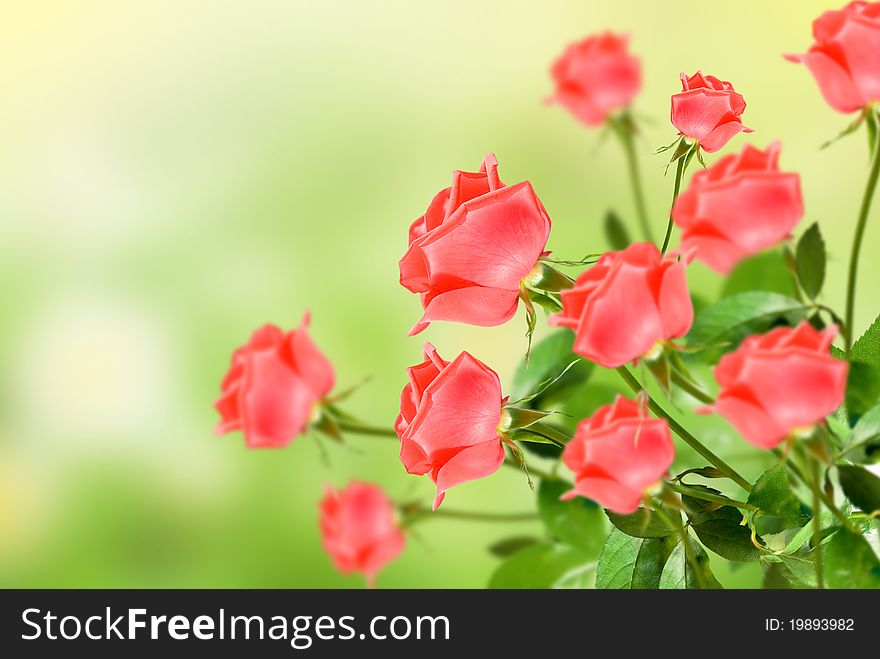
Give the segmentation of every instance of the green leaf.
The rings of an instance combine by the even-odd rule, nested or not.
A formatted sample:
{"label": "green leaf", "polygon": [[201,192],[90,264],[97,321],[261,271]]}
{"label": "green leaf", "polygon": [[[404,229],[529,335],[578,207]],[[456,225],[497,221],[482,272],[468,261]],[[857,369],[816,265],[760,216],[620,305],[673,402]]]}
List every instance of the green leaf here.
{"label": "green leaf", "polygon": [[804,233],[798,241],[796,253],[796,270],[801,287],[809,298],[815,300],[821,291],[825,279],[826,261],[826,253],[824,241],[821,235],[818,223],[813,223]]}
{"label": "green leaf", "polygon": [[606,214],[604,222],[604,230],[606,239],[613,250],[623,250],[632,242],[624,224],[613,210],[609,210]]}
{"label": "green leaf", "polygon": [[[642,538],[659,538],[678,533],[681,526],[673,528],[654,510],[641,507],[635,512],[628,515],[622,515],[606,509],[605,513],[615,528],[627,535]],[[681,514],[669,509],[663,509],[666,518],[674,524],[681,524]]]}
{"label": "green leaf", "polygon": [[816,581],[815,566],[812,552],[808,551],[803,551],[792,554],[782,554],[777,557],[782,565],[782,573],[789,582],[797,586],[808,588],[815,588],[817,584]]}
{"label": "green leaf", "polygon": [[826,584],[829,588],[848,589],[880,589],[880,561],[871,547],[863,537],[841,528],[824,546],[823,558],[824,562]]}
{"label": "green leaf", "polygon": [[871,325],[857,341],[853,344],[851,354],[852,359],[856,360],[880,369],[880,315],[878,315]]}
{"label": "green leaf", "polygon": [[686,339],[689,347],[705,348],[702,358],[713,363],[725,352],[736,348],[745,337],[751,334],[766,332],[776,325],[785,324],[794,325],[805,317],[807,309],[804,304],[794,299],[775,293],[758,291],[741,293],[721,300],[710,306],[697,317]]}
{"label": "green leaf", "polygon": [[791,526],[803,526],[810,517],[810,513],[801,503],[792,490],[785,467],[779,464],[766,471],[760,476],[748,497],[747,502],[758,507],[763,514],[779,518]]}
{"label": "green leaf", "polygon": [[792,585],[787,576],[781,563],[763,563],[762,565],[764,572],[763,574],[762,589],[791,589]]}
{"label": "green leaf", "polygon": [[554,297],[534,290],[529,289],[529,296],[533,303],[542,307],[548,315],[556,313],[562,310],[561,304]]}
{"label": "green leaf", "polygon": [[838,465],[837,469],[841,487],[852,503],[863,511],[869,514],[880,510],[880,478],[862,467],[847,465]]}
{"label": "green leaf", "polygon": [[539,543],[538,539],[530,536],[516,536],[497,541],[488,547],[489,552],[495,556],[501,558],[506,558],[516,553],[524,548]]}
{"label": "green leaf", "polygon": [[675,535],[664,538],[640,538],[627,535],[615,527],[611,532],[599,558],[596,573],[596,588],[605,589],[658,589],[663,568],[675,544]]}
{"label": "green leaf", "polygon": [[595,580],[595,558],[576,548],[565,545],[550,543],[539,543],[524,548],[507,558],[496,570],[491,577],[488,587],[494,589],[590,588]]}
{"label": "green leaf", "polygon": [[845,402],[848,423],[853,426],[859,421],[861,417],[880,402],[880,368],[853,359],[850,363],[847,379]]}
{"label": "green leaf", "polygon": [[721,589],[722,587],[711,571],[708,556],[701,546],[691,539],[687,538],[696,567],[696,569],[688,559],[685,552],[685,545],[679,541],[671,553],[662,571],[659,584],[659,589]]}
{"label": "green leaf", "polygon": [[[682,495],[682,500],[693,529],[702,543],[709,549],[729,560],[739,562],[747,562],[759,559],[762,553],[752,542],[750,529],[742,524],[743,515],[737,508],[730,506],[723,506],[687,495]],[[714,489],[692,484],[691,488],[698,488],[717,495],[722,494]]]}
{"label": "green leaf", "polygon": [[593,502],[580,496],[566,501],[559,500],[561,496],[571,489],[571,485],[560,480],[541,479],[538,489],[538,510],[541,518],[548,531],[559,540],[567,544],[580,549],[592,558],[598,557],[604,543],[608,530],[603,509]]}
{"label": "green leaf", "polygon": [[566,328],[549,334],[532,347],[528,364],[524,360],[520,363],[514,375],[511,391],[511,400],[518,400],[531,394],[543,383],[554,378],[564,371],[574,361],[578,361],[564,375],[542,392],[542,397],[557,394],[587,380],[593,369],[592,363],[581,359],[571,351],[575,334]]}
{"label": "green leaf", "polygon": [[847,439],[845,453],[847,459],[860,464],[872,464],[880,460],[880,405],[877,405],[861,416]]}
{"label": "green leaf", "polygon": [[725,281],[720,297],[725,298],[744,292],[755,291],[768,291],[791,297],[796,293],[793,282],[793,277],[786,263],[784,255],[778,250],[771,250],[741,261],[728,276]]}

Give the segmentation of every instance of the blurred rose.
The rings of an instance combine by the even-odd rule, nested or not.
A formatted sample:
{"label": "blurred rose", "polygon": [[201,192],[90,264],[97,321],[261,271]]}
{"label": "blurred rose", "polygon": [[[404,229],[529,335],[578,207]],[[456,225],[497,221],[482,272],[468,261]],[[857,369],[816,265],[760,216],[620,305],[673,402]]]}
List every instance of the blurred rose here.
{"label": "blurred rose", "polygon": [[214,405],[222,418],[216,428],[218,434],[241,429],[247,444],[250,448],[281,447],[290,443],[295,436],[303,432],[313,417],[317,404],[332,390],[335,378],[332,366],[310,338],[308,332],[310,318],[307,313],[303,318],[300,328],[286,333],[274,325],[266,325],[254,332],[249,342],[234,352],[231,365],[222,383],[222,395]]}
{"label": "blurred rose", "polygon": [[848,364],[831,356],[829,348],[837,332],[835,326],[818,332],[805,320],[796,328],[781,327],[762,335],[748,337],[737,350],[724,356],[713,371],[721,389],[714,406],[705,411],[713,410],[723,416],[751,443],[761,448],[774,448],[791,433],[807,429],[835,410],[844,400]]}
{"label": "blurred rose", "polygon": [[401,553],[405,545],[405,537],[397,523],[393,504],[379,487],[371,484],[353,481],[344,489],[339,492],[328,486],[319,507],[320,513],[320,528],[323,538],[323,545],[338,570],[343,573],[361,572],[366,576],[369,587],[375,586],[376,573]]}
{"label": "blurred rose", "polygon": [[641,87],[641,61],[627,51],[628,37],[606,32],[602,34],[589,36],[582,41],[570,44],[552,66],[551,75],[557,86],[555,94],[548,100],[563,105],[580,121],[591,126],[603,123],[610,113],[628,106]]}
{"label": "blurred rose", "polygon": [[579,276],[574,287],[561,292],[563,310],[547,319],[550,325],[567,327],[575,331],[574,352],[605,367],[614,368],[633,361],[648,352],[659,342],[683,336],[689,330],[693,320],[693,310],[685,274],[686,263],[673,255],[663,256],[653,243],[635,243],[623,251],[605,253],[597,263]]}
{"label": "blurred rose", "polygon": [[437,492],[433,505],[434,510],[442,503],[447,489],[462,483],[490,475],[500,467],[504,459],[504,449],[498,433],[502,407],[501,385],[498,375],[490,368],[466,352],[461,353],[451,364],[442,359],[431,344],[424,344],[424,362],[408,369],[409,382],[403,389],[399,416],[394,426],[401,441],[400,458],[408,473],[418,475],[429,474],[437,486]]}
{"label": "blurred rose", "polygon": [[699,71],[690,77],[681,72],[682,92],[672,96],[671,109],[671,121],[681,134],[690,139],[697,141],[702,149],[707,152],[714,152],[720,149],[739,132],[751,132],[752,129],[744,127],[740,117],[746,107],[743,97],[735,91],[731,83],[719,79],[711,75],[707,76]]}
{"label": "blurred rose", "polygon": [[687,251],[694,249],[695,257],[725,276],[741,259],[784,241],[804,214],[799,174],[779,171],[777,164],[781,145],[775,141],[764,152],[747,144],[739,154],[726,156],[709,168],[698,172],[693,176],[689,188],[676,199],[672,215],[676,223],[682,230],[682,248]]}
{"label": "blurred rose", "polygon": [[579,495],[594,500],[606,508],[621,514],[629,514],[636,510],[647,490],[659,482],[674,460],[675,448],[665,420],[648,417],[635,401],[618,396],[614,403],[600,407],[592,416],[579,422],[574,438],[566,445],[563,455],[564,464],[575,473],[575,487],[562,497],[567,500]]}
{"label": "blurred rose", "polygon": [[804,63],[814,76],[827,103],[838,112],[848,113],[859,109],[871,102],[880,100],[880,2],[850,2],[841,10],[824,12],[813,24],[813,34],[815,42],[804,55],[785,55],[790,61]]}
{"label": "blurred rose", "polygon": [[453,184],[436,195],[424,215],[415,220],[409,231],[409,249],[399,263],[401,284],[412,292],[420,294],[425,313],[410,331],[410,336],[423,331],[433,320],[448,320],[480,326],[501,325],[513,316],[517,308],[521,280],[531,273],[543,253],[550,230],[550,219],[528,181],[505,187],[498,177],[494,153],[485,157],[479,173],[456,171],[453,176]]}

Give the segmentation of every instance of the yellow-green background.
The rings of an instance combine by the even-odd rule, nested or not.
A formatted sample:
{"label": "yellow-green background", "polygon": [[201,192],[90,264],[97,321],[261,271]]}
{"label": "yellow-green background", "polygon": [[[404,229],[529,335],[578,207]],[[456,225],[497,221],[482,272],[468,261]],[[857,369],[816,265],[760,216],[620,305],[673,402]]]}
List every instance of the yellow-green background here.
{"label": "yellow-green background", "polygon": [[[804,50],[810,43],[810,21],[829,5],[827,1],[655,2],[411,2],[5,2],[0,23],[0,489],[0,583],[4,586],[360,586],[358,576],[338,576],[320,549],[315,509],[323,483],[358,478],[382,483],[394,497],[431,497],[431,483],[404,474],[391,440],[352,437],[346,446],[326,445],[326,462],[313,439],[302,437],[282,451],[248,451],[238,435],[213,437],[213,402],[231,351],[264,321],[292,327],[306,308],[313,311],[313,336],[334,361],[342,388],[372,376],[348,407],[377,425],[393,422],[406,366],[419,360],[422,340],[432,340],[446,357],[466,348],[509,378],[524,348],[522,319],[488,330],[439,323],[417,338],[405,337],[421,307],[397,282],[397,260],[404,251],[407,227],[457,168],[474,169],[488,150],[497,152],[504,181],[531,180],[554,221],[549,247],[570,259],[605,248],[600,219],[610,205],[633,219],[620,147],[540,101],[552,91],[547,67],[569,41],[605,28],[629,32],[644,65],[644,88],[635,109],[647,118],[639,147],[651,211],[659,233],[673,182],[653,150],[675,138],[667,113],[681,71],[702,70],[732,81],[749,103],[743,119],[755,134],[736,137],[725,150],[782,139],[782,166],[802,173],[808,221],[821,220],[830,255],[826,302],[841,308],[848,248],[866,169],[864,136],[851,137],[820,153],[818,146],[850,121],[826,107],[806,69],[783,61],[780,53]],[[402,557],[379,576],[385,587],[482,587],[496,562],[484,549],[495,538],[539,531],[537,523],[503,526],[434,520],[419,527]],[[500,511],[528,511],[534,502],[522,475],[504,469],[494,476],[450,491],[445,507]],[[864,328],[880,307],[876,250],[880,217],[868,229],[856,329]],[[720,422],[702,420],[703,438],[753,477],[762,469],[754,451]],[[696,264],[689,274],[694,290],[711,298],[721,279]],[[733,572],[714,559],[725,585],[757,584],[755,565]]]}

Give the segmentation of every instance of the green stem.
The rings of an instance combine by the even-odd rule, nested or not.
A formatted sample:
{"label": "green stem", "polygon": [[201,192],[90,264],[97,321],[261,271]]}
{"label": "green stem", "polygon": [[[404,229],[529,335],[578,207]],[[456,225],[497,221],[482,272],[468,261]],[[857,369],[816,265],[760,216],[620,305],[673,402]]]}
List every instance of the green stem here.
{"label": "green stem", "polygon": [[341,431],[364,435],[388,437],[397,439],[397,432],[393,429],[373,426],[362,424],[357,422],[338,420],[337,425]]}
{"label": "green stem", "polygon": [[564,448],[571,438],[567,435],[546,424],[538,421],[520,430],[540,436],[550,441],[559,448]]}
{"label": "green stem", "polygon": [[[841,524],[845,528],[854,533],[858,533],[847,516],[839,509],[831,498],[820,488],[818,494],[821,502],[834,516]],[[773,449],[773,453],[782,460],[793,476],[804,485],[808,485],[807,480],[801,471],[793,461],[789,460],[785,454],[779,449]]]}
{"label": "green stem", "polygon": [[712,404],[716,401],[712,396],[700,388],[694,383],[680,374],[673,370],[672,375],[672,382],[675,384],[681,389],[699,401],[706,404]]}
{"label": "green stem", "polygon": [[[845,351],[847,358],[850,356],[854,334],[854,319],[856,282],[860,252],[872,200],[880,172],[880,130],[876,130],[875,142],[872,146],[871,162],[868,179],[864,193],[854,234],[849,267],[846,302],[845,321]],[[869,117],[869,121],[876,119]]]}
{"label": "green stem", "polygon": [[673,524],[670,518],[666,515],[661,506],[655,506],[654,511],[669,528],[678,528],[678,533],[685,555],[685,559],[690,565],[693,572],[697,579],[698,584],[701,589],[706,588],[700,567],[689,541],[688,534],[687,524]]}
{"label": "green stem", "polygon": [[821,547],[822,534],[820,514],[821,513],[819,471],[817,460],[810,458],[811,472],[811,482],[813,514],[812,522],[814,563],[815,567],[817,586],[818,589],[824,589],[824,580]]}
{"label": "green stem", "polygon": [[654,242],[653,234],[650,227],[641,181],[637,156],[634,143],[632,131],[625,127],[620,130],[616,131],[620,138],[625,152],[629,174],[636,206],[638,220],[643,234],[645,238],[648,242]]}
{"label": "green stem", "polygon": [[670,207],[670,215],[668,221],[665,235],[661,250],[661,252],[665,254],[668,248],[671,237],[673,225],[672,212],[676,200],[679,194],[681,183],[686,166],[690,154],[682,156],[678,160],[671,206]]}
{"label": "green stem", "polygon": [[717,495],[684,485],[684,484],[672,481],[667,481],[667,485],[673,490],[681,494],[711,502],[734,507],[745,510],[758,510],[757,506],[729,498],[721,495]]}
{"label": "green stem", "polygon": [[[649,407],[654,414],[666,420],[670,428],[674,432],[693,449],[702,456],[726,476],[748,492],[752,491],[752,485],[741,475],[717,455],[705,446],[674,419],[645,392],[648,397]],[[615,369],[634,393],[638,394],[645,391],[641,384],[630,372],[626,366],[622,366]]]}

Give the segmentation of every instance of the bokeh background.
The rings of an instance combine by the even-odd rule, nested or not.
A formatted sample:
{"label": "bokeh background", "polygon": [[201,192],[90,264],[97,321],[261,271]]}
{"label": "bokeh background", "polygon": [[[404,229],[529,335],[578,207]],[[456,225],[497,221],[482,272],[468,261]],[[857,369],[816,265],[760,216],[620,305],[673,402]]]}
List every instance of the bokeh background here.
{"label": "bokeh background", "polygon": [[[810,21],[835,0],[708,2],[331,1],[327,2],[5,2],[0,29],[0,301],[0,585],[115,587],[359,587],[361,578],[336,574],[320,548],[316,508],[323,484],[357,478],[380,482],[395,498],[431,498],[432,484],[404,473],[391,440],[352,437],[344,447],[302,436],[285,450],[247,451],[239,435],[213,437],[214,400],[231,351],[264,321],[292,327],[307,308],[313,312],[313,336],[335,363],[341,388],[372,376],[349,402],[349,409],[374,424],[392,424],[406,366],[419,360],[422,340],[432,340],[446,356],[467,348],[509,378],[524,350],[522,319],[490,330],[437,323],[418,339],[405,337],[421,307],[397,282],[397,261],[404,251],[407,227],[457,168],[474,169],[486,151],[496,150],[505,182],[531,179],[554,221],[550,248],[571,259],[607,247],[600,226],[607,207],[634,221],[622,150],[542,101],[551,91],[547,67],[569,41],[606,28],[628,32],[644,64],[644,88],[635,109],[642,116],[641,165],[658,234],[673,184],[653,150],[675,138],[668,121],[669,95],[679,90],[678,72],[700,69],[732,81],[749,103],[744,118],[755,134],[735,138],[723,152],[782,139],[782,166],[802,173],[808,223],[820,219],[831,257],[824,302],[842,309],[846,260],[868,159],[863,135],[818,150],[850,121],[827,108],[807,70],[781,59],[810,45]],[[501,537],[541,532],[537,523],[480,524],[438,519],[419,525],[404,555],[379,576],[384,587],[482,587],[498,563],[484,548]],[[454,489],[446,499],[450,509],[531,511],[534,499],[521,474],[505,469],[488,479]],[[705,442],[754,477],[766,464],[720,421],[692,420]],[[880,306],[880,264],[868,256],[861,271],[857,331],[864,329]],[[689,274],[695,293],[707,300],[718,296],[724,282],[699,264]],[[715,557],[712,566],[724,585],[757,585],[757,566],[734,570]],[[880,241],[880,216],[868,228],[866,246]]]}

